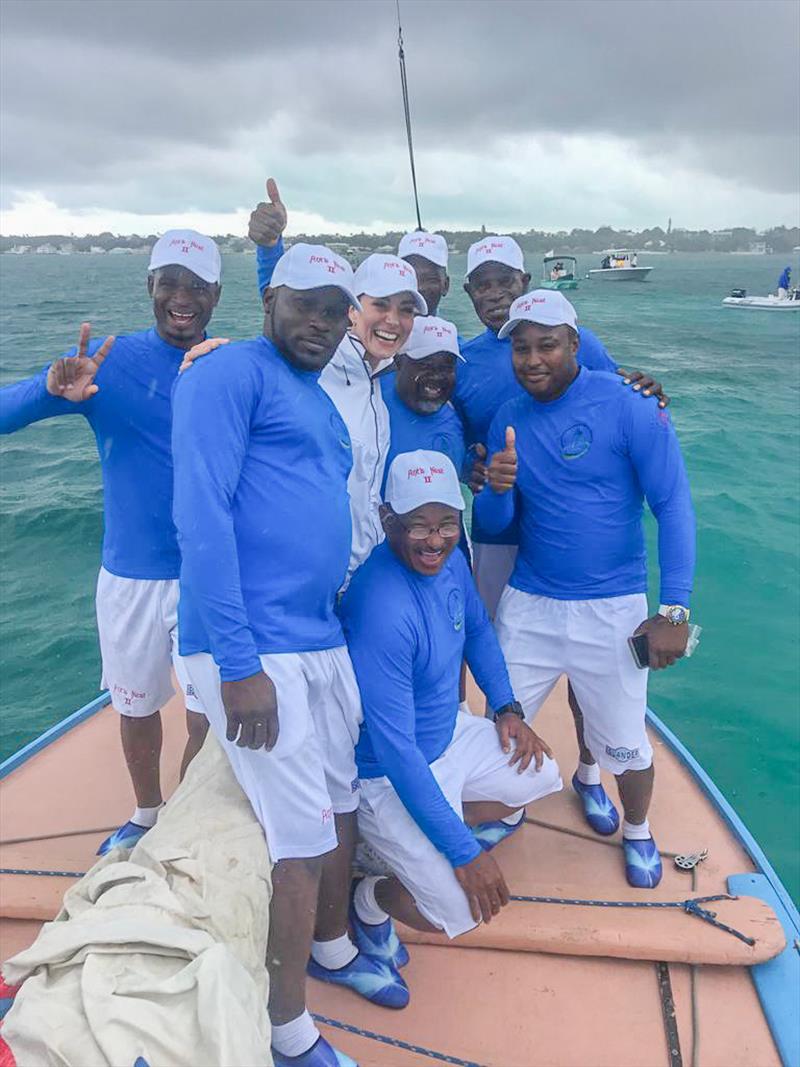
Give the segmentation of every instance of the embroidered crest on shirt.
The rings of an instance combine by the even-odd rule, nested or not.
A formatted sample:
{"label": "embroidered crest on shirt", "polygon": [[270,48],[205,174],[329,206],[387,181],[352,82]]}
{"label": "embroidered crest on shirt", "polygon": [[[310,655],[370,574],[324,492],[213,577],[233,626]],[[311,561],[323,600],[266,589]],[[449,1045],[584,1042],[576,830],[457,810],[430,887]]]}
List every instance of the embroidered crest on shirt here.
{"label": "embroidered crest on shirt", "polygon": [[462,594],[459,589],[453,588],[448,595],[447,604],[448,614],[455,630],[459,631],[463,628],[464,622],[464,602]]}
{"label": "embroidered crest on shirt", "polygon": [[576,460],[587,454],[592,444],[592,433],[589,426],[579,422],[563,432],[560,439],[561,457],[567,460]]}

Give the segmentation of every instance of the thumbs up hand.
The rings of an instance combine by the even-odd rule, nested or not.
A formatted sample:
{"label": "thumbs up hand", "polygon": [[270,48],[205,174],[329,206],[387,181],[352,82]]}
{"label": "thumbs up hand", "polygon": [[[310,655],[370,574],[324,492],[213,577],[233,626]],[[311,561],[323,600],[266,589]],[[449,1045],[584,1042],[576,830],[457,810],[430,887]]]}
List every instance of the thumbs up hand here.
{"label": "thumbs up hand", "polygon": [[267,201],[259,203],[251,214],[248,232],[250,238],[254,243],[267,247],[273,247],[280,238],[287,224],[287,211],[281,200],[277,184],[273,178],[268,178],[266,185]]}
{"label": "thumbs up hand", "polygon": [[508,426],[505,433],[505,446],[503,450],[493,454],[487,471],[489,486],[497,493],[504,493],[514,488],[516,482],[518,465],[515,441],[515,431],[513,427]]}

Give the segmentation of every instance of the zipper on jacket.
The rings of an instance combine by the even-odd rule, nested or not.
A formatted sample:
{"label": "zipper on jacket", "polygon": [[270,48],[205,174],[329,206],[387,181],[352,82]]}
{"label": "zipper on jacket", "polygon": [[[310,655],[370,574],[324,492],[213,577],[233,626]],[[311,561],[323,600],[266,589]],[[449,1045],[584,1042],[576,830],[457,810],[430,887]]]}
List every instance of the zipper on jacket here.
{"label": "zipper on jacket", "polygon": [[[368,379],[370,388],[370,405],[372,410],[375,430],[376,453],[377,457],[375,462],[370,480],[370,500],[372,499],[372,495],[382,454],[380,438],[380,428],[375,399],[375,383],[368,364],[352,336],[348,334],[351,345],[358,355]],[[382,529],[379,522],[373,522],[375,530],[379,535]]]}

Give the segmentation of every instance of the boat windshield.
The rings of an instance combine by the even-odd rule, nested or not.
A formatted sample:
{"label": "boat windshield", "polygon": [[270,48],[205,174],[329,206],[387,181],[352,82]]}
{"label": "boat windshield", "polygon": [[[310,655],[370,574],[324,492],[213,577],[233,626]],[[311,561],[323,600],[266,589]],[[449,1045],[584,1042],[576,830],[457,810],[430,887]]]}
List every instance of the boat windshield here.
{"label": "boat windshield", "polygon": [[603,254],[602,269],[615,269],[633,267],[638,267],[638,252],[621,249],[617,250],[608,250]]}
{"label": "boat windshield", "polygon": [[545,257],[543,261],[543,280],[557,281],[563,279],[569,280],[574,279],[576,270],[576,261],[575,257],[570,256],[550,257]]}

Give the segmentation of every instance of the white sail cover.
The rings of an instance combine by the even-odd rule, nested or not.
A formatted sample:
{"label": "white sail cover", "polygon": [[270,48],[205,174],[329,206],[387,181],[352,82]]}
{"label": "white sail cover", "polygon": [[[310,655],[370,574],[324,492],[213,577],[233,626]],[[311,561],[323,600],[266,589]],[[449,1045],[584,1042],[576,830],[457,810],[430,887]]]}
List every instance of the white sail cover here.
{"label": "white sail cover", "polygon": [[271,1067],[265,959],[271,889],[270,866],[264,837],[219,745],[211,734],[155,826],[130,853],[119,849],[102,858],[65,896],[62,910],[54,921],[44,925],[34,944],[3,965],[5,981],[23,984],[1,1030],[18,1063],[27,1067],[132,1067],[140,1056],[151,1067],[202,1065]]}

